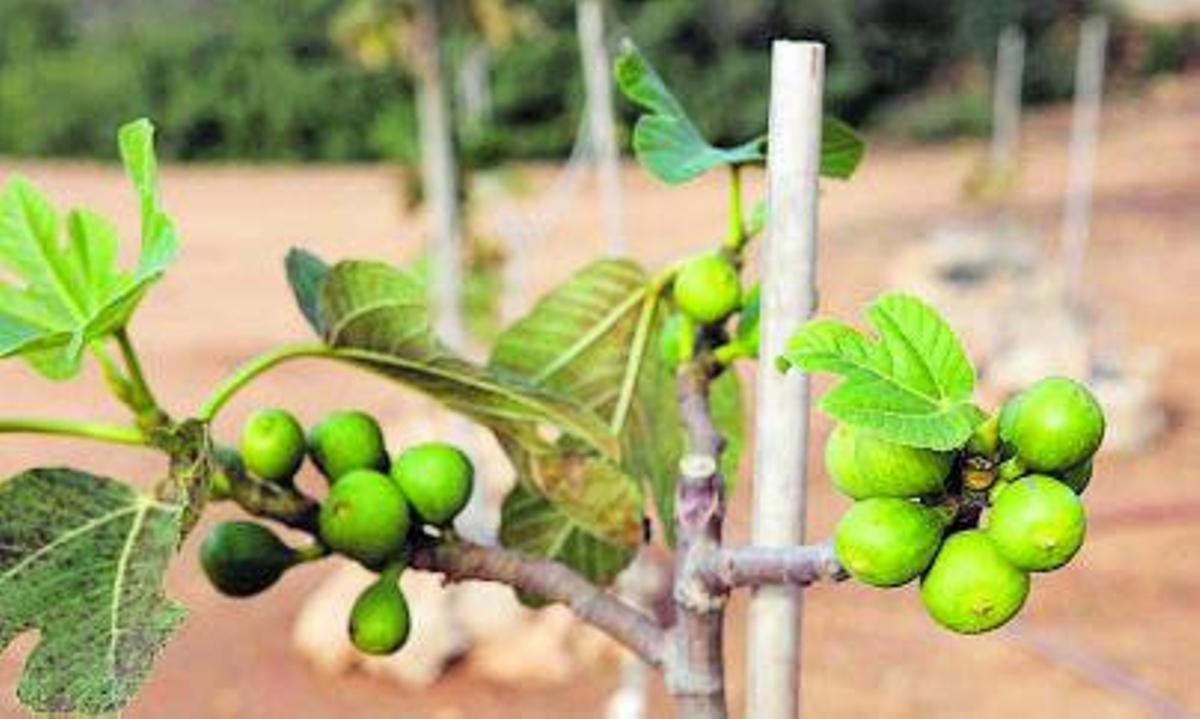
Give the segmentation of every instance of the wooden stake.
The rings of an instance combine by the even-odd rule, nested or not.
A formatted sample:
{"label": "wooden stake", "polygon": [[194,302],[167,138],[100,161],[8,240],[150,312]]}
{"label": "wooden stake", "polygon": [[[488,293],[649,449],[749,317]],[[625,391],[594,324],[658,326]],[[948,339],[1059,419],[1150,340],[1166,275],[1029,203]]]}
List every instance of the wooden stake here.
{"label": "wooden stake", "polygon": [[620,165],[615,131],[610,58],[605,45],[603,0],[577,0],[577,26],[583,63],[588,119],[592,156],[603,201],[604,226],[607,236],[608,250],[611,255],[623,255],[626,251],[619,174]]}
{"label": "wooden stake", "polygon": [[1076,82],[1069,149],[1069,161],[1061,236],[1062,267],[1066,300],[1071,307],[1078,309],[1082,301],[1084,267],[1090,230],[1095,163],[1099,129],[1108,22],[1103,16],[1093,16],[1082,23],[1076,70]]}
{"label": "wooden stake", "polygon": [[1025,47],[1025,36],[1019,27],[1009,26],[999,36],[993,88],[993,131],[990,157],[992,170],[1009,171],[1016,167],[1019,143],[1019,128],[1022,100],[1022,87]]}
{"label": "wooden stake", "polygon": [[[807,376],[796,371],[777,372],[773,359],[783,353],[787,341],[812,314],[815,303],[815,266],[817,250],[817,207],[824,70],[824,45],[817,43],[778,41],[773,44],[768,157],[768,229],[762,254],[762,336],[757,391],[755,472],[753,490],[753,544],[762,547],[781,547],[801,544],[804,532],[806,464],[809,401]],[[749,605],[748,704],[745,715],[757,719],[793,719],[798,713],[799,659],[801,594],[795,587],[764,587],[757,590]]]}

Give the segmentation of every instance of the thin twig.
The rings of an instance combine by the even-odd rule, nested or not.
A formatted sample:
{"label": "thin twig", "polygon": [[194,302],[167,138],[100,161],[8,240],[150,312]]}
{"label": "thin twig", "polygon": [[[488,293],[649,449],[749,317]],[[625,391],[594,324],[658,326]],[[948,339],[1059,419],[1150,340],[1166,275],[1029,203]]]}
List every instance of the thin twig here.
{"label": "thin twig", "polygon": [[663,630],[654,619],[594,584],[568,567],[552,560],[533,557],[502,548],[477,544],[461,540],[453,540],[417,547],[410,558],[411,567],[443,574],[447,581],[478,580],[500,582],[550,601],[565,604],[582,620],[600,629],[635,653],[650,666],[660,667],[664,660]]}

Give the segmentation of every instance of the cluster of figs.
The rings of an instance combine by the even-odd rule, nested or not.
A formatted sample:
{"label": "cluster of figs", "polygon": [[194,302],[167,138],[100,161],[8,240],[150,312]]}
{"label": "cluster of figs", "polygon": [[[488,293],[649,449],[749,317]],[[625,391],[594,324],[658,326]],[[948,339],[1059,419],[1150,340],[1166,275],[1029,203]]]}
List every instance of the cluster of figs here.
{"label": "cluster of figs", "polygon": [[856,580],[878,587],[897,587],[919,578],[921,599],[931,618],[949,630],[970,634],[985,632],[1003,625],[1018,613],[1030,592],[1030,573],[1049,572],[1068,564],[1083,544],[1086,528],[1085,510],[1080,498],[1092,476],[1092,458],[1103,440],[1105,421],[1100,405],[1086,387],[1068,378],[1052,377],[1040,381],[1012,397],[959,450],[945,452],[894,444],[861,429],[839,424],[828,438],[825,457],[828,474],[837,488],[856,501],[838,523],[833,544],[839,561]]}
{"label": "cluster of figs", "polygon": [[293,549],[264,525],[247,521],[225,521],[214,526],[200,545],[200,560],[206,575],[217,590],[234,598],[252,596],[272,586],[289,568],[332,552],[351,558],[379,575],[360,595],[351,610],[349,636],[358,650],[375,655],[391,654],[404,646],[410,631],[410,609],[398,583],[412,542],[427,533],[445,532],[469,501],[474,481],[474,468],[469,458],[455,446],[440,442],[417,443],[390,458],[379,423],[369,414],[355,410],[333,411],[306,433],[297,419],[287,410],[271,408],[253,413],[243,425],[238,452],[226,451],[220,460],[225,469],[215,474],[211,494],[217,500],[233,493],[233,475],[242,474],[289,488],[307,456],[329,482],[328,492],[319,504],[316,545]]}

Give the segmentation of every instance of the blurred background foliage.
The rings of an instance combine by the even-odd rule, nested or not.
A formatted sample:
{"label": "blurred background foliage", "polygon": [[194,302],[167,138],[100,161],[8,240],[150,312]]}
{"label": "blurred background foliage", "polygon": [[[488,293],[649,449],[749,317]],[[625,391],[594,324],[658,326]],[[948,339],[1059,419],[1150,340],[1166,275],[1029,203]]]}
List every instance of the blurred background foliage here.
{"label": "blurred background foliage", "polygon": [[[413,160],[417,151],[411,81],[393,68],[365,65],[347,57],[333,42],[331,28],[340,0],[0,0],[0,155],[109,157],[112,128],[130,117],[149,114],[161,126],[165,155],[180,160],[238,159],[300,161]],[[721,141],[739,141],[762,129],[766,103],[769,42],[779,36],[819,37],[830,44],[829,95],[833,111],[855,123],[909,138],[926,139],[986,132],[989,121],[988,79],[997,35],[1002,27],[1018,21],[1027,33],[1029,46],[1024,93],[1028,102],[1054,101],[1070,95],[1078,18],[1098,6],[1090,0],[773,0],[610,0],[609,25],[613,38],[629,34],[650,54],[709,135]],[[460,129],[461,143],[470,163],[561,156],[570,151],[584,109],[573,0],[526,0],[509,2],[521,12],[521,38],[488,49],[490,114]],[[1197,62],[1200,32],[1195,24],[1143,24],[1117,17],[1111,52],[1116,83],[1128,83]],[[483,43],[469,25],[450,18],[445,44],[452,67],[460,67]]]}

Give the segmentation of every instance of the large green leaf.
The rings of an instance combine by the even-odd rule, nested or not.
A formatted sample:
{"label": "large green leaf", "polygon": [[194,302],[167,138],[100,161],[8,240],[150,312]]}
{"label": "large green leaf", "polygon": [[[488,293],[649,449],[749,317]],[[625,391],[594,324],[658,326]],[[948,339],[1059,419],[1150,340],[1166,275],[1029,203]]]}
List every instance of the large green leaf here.
{"label": "large green leaf", "polygon": [[79,371],[81,353],[88,344],[123,327],[150,285],[158,279],[177,252],[178,242],[172,223],[161,210],[157,192],[152,127],[144,120],[122,127],[119,138],[121,153],[140,198],[143,221],[141,255],[135,271],[125,272],[116,265],[118,240],[112,224],[88,210],[72,210],[65,218],[66,239],[60,237],[62,221],[48,200],[31,182],[21,176],[12,177],[0,197],[0,262],[18,282],[0,280],[0,357],[23,355],[39,372],[53,379],[69,378]]}
{"label": "large green leaf", "polygon": [[887,440],[913,446],[944,450],[960,447],[985,416],[971,401],[976,374],[957,336],[943,318],[931,307],[911,295],[892,293],[881,296],[868,309],[867,316],[880,335],[877,341],[842,323],[821,319],[810,321],[791,339],[783,360],[806,371],[827,371],[845,378],[822,398],[821,407],[830,415],[843,422],[875,432]]}
{"label": "large green leaf", "polygon": [[[626,97],[647,112],[638,119],[633,131],[633,148],[640,162],[659,179],[671,184],[680,184],[693,179],[718,166],[763,163],[766,157],[766,137],[762,136],[735,147],[721,148],[708,142],[648,60],[632,42],[627,41],[615,63],[615,76],[618,87]],[[848,125],[832,117],[823,121],[820,172],[825,176],[844,179],[854,172],[864,152],[864,142]]]}
{"label": "large green leaf", "polygon": [[141,686],[156,655],[185,615],[183,609],[164,595],[163,575],[180,539],[181,507],[157,501],[120,482],[67,469],[35,469],[0,483],[0,649],[27,631],[37,630],[40,639],[28,660],[17,694],[34,711],[97,714],[119,710]]}
{"label": "large green leaf", "polygon": [[657,336],[665,311],[649,288],[646,273],[631,261],[610,259],[593,262],[541,299],[529,313],[500,334],[488,365],[499,375],[574,400],[604,419],[622,443],[625,470],[649,486],[669,538],[671,531],[670,505],[681,448],[681,435],[673,375],[659,358]]}
{"label": "large green leaf", "polygon": [[288,280],[299,308],[312,329],[319,334],[323,333],[321,314],[319,306],[321,287],[329,273],[330,268],[323,260],[308,251],[298,248],[292,248],[286,256],[285,263]]}
{"label": "large green leaf", "polygon": [[382,263],[351,261],[337,264],[321,283],[318,305],[323,339],[332,347],[344,350],[362,364],[434,397],[451,409],[468,416],[527,447],[545,447],[547,426],[571,436],[604,456],[619,458],[619,445],[607,425],[594,414],[560,397],[509,381],[456,355],[442,344],[432,332],[430,313],[421,284],[405,273]]}
{"label": "large green leaf", "polygon": [[[524,482],[518,483],[505,499],[501,509],[500,541],[503,546],[532,555],[553,559],[567,565],[598,584],[607,585],[631,562],[637,551],[637,544],[620,539],[616,541],[608,537],[605,529],[616,516],[612,507],[629,507],[637,500],[636,487],[624,476],[598,462],[581,465],[581,474],[575,487],[581,494],[577,500],[566,501],[552,500]],[[593,515],[583,512],[568,512],[568,507],[582,510],[589,507],[597,511]],[[610,516],[601,516],[606,511]]]}

